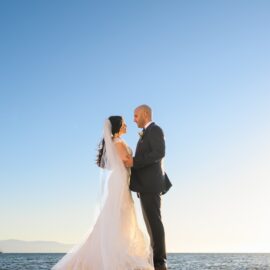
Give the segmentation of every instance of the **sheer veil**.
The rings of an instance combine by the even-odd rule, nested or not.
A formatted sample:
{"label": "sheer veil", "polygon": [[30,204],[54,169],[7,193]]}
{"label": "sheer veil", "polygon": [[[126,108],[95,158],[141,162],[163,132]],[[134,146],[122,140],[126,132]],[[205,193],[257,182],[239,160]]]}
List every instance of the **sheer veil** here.
{"label": "sheer veil", "polygon": [[[105,141],[102,158],[101,156],[103,167],[100,174],[101,186],[101,192],[99,196],[99,206],[100,212],[105,205],[107,200],[110,200],[110,207],[116,208],[120,209],[121,203],[122,194],[123,190],[127,183],[122,179],[126,179],[127,175],[127,171],[122,162],[119,156],[116,151],[116,148],[112,140],[111,125],[110,121],[107,119],[104,124],[103,133],[104,142]],[[108,189],[110,191],[108,194]]]}

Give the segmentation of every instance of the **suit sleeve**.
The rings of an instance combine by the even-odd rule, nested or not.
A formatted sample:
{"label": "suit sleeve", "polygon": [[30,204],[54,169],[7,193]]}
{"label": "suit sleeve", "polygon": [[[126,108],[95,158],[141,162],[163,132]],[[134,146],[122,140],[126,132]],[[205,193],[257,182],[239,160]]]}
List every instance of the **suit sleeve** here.
{"label": "suit sleeve", "polygon": [[133,160],[133,167],[134,169],[138,169],[146,167],[154,164],[160,162],[165,155],[165,143],[164,136],[163,132],[161,128],[157,126],[156,126],[152,128],[150,132],[148,141],[150,150],[138,156],[135,156]]}

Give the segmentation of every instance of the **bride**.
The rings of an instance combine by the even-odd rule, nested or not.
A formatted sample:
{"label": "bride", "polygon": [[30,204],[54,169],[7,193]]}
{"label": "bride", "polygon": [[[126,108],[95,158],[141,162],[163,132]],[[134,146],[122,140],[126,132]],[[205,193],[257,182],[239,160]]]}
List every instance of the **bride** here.
{"label": "bride", "polygon": [[102,168],[102,193],[99,212],[97,219],[93,228],[82,243],[76,246],[61,259],[57,264],[53,266],[52,270],[154,270],[152,255],[152,250],[150,246],[149,237],[143,234],[138,224],[133,200],[129,189],[130,171],[124,166],[124,162],[133,156],[131,150],[120,136],[126,132],[126,125],[122,116],[111,116],[105,121],[104,128],[103,139],[101,143],[97,160],[97,165]]}

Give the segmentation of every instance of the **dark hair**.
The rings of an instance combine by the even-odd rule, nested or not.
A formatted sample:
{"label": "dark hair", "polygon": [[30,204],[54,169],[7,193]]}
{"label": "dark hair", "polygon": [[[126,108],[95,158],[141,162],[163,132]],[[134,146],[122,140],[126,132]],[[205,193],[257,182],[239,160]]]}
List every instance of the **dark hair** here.
{"label": "dark hair", "polygon": [[[112,136],[113,136],[120,131],[121,125],[122,127],[123,120],[122,116],[110,116],[108,119],[110,120],[111,126],[111,130]],[[104,149],[105,144],[104,137],[99,144],[98,147],[98,152],[97,156],[96,163],[99,167],[103,167],[102,161],[102,157]]]}
{"label": "dark hair", "polygon": [[112,136],[113,136],[120,131],[121,125],[122,127],[123,118],[120,116],[110,116],[108,119],[110,120],[112,128],[111,133],[112,131]]}

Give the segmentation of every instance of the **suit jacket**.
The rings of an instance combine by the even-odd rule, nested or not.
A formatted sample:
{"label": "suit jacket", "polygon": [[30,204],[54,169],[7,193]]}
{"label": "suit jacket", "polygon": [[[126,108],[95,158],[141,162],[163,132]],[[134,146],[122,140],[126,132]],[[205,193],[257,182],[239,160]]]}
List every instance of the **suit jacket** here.
{"label": "suit jacket", "polygon": [[169,179],[162,166],[163,160],[165,156],[165,144],[164,135],[162,130],[159,126],[152,122],[146,129],[143,135],[138,142],[136,149],[135,155],[133,159],[133,166],[131,170],[130,189],[133,191],[143,193],[165,193],[171,186]]}

